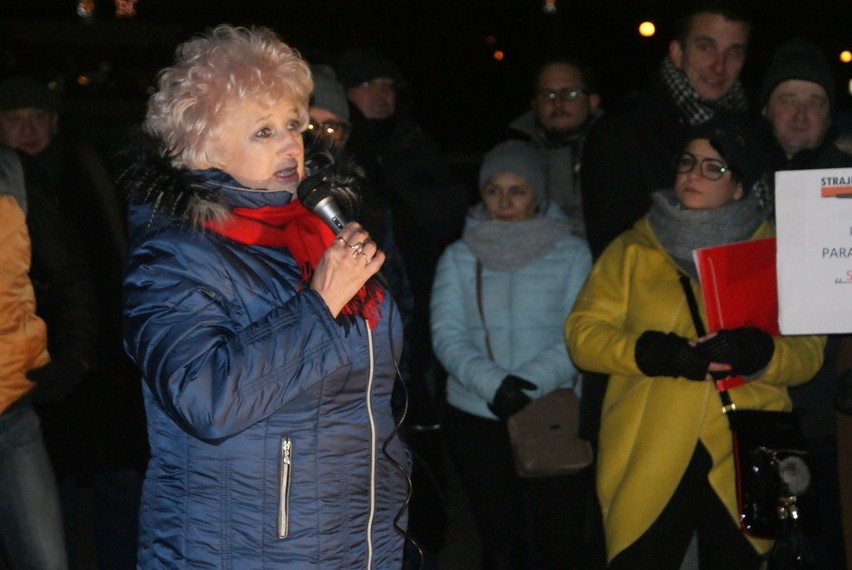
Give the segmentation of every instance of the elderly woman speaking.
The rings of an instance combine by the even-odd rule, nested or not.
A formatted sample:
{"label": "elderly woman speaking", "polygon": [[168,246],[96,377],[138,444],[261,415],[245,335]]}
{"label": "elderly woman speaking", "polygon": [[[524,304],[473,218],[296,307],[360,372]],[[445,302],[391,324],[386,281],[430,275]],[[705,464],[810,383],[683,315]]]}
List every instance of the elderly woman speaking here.
{"label": "elderly woman speaking", "polygon": [[160,73],[157,92],[150,99],[144,127],[149,139],[122,179],[130,193],[129,217],[131,245],[125,282],[125,347],[142,372],[151,451],[142,499],[139,565],[144,568],[399,568],[402,554],[408,456],[396,433],[390,400],[401,341],[401,320],[386,290],[374,279],[385,258],[358,223],[348,223],[337,236],[293,196],[306,171],[302,133],[308,123],[307,102],[313,83],[303,59],[268,30],[220,26],[179,46],[175,64]]}

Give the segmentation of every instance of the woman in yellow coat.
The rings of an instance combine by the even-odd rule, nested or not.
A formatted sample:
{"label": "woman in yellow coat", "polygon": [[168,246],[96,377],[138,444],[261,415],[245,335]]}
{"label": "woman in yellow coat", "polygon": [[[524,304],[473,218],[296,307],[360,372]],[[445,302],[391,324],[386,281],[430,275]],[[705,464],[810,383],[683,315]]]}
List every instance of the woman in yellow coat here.
{"label": "woman in yellow coat", "polygon": [[686,274],[703,318],[707,322],[692,255],[694,249],[771,236],[773,231],[763,218],[754,197],[748,191],[762,169],[750,148],[747,126],[732,119],[720,119],[697,130],[676,161],[675,189],[654,193],[650,212],[609,246],[595,264],[564,327],[568,349],[580,369],[611,375],[602,409],[597,488],[603,515],[610,568],[679,568],[693,535],[697,535],[700,568],[758,568],[760,555],[772,542],[750,540],[738,528],[732,436],[710,373],[742,374],[750,381],[730,391],[733,400],[739,408],[788,410],[791,406],[786,387],[808,381],[822,365],[823,337],[774,337],[755,328],[739,328],[698,339],[680,276]]}

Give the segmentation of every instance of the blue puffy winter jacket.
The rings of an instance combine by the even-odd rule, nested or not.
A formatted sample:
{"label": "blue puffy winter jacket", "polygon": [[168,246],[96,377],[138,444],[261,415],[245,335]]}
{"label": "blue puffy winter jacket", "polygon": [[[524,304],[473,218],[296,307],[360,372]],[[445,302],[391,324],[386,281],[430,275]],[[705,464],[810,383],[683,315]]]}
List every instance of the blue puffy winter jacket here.
{"label": "blue puffy winter jacket", "polygon": [[[304,284],[294,260],[285,248],[244,245],[188,224],[186,215],[153,215],[149,203],[130,207],[131,246],[125,282],[125,347],[142,372],[151,451],[142,498],[139,567],[144,569],[203,568],[229,569],[400,568],[403,541],[393,522],[401,512],[406,494],[407,452],[395,433],[390,399],[401,342],[401,321],[391,300],[382,302],[382,318],[372,331],[362,319],[345,328],[334,320],[321,298]],[[215,190],[229,208],[285,204],[292,195],[286,192],[250,192],[231,182]],[[397,524],[404,528],[407,519],[402,515]]]}

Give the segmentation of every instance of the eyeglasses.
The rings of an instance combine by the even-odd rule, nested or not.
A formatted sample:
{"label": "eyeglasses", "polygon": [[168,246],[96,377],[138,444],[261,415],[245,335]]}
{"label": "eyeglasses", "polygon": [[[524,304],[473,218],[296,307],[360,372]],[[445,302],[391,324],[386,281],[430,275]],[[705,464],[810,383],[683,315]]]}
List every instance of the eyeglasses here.
{"label": "eyeglasses", "polygon": [[347,123],[339,121],[329,120],[319,123],[311,119],[307,126],[307,130],[318,136],[327,138],[335,142],[344,142],[348,137],[352,127]]}
{"label": "eyeglasses", "polygon": [[584,88],[565,88],[557,90],[539,90],[536,95],[538,99],[544,102],[565,102],[578,100],[582,95],[590,93]]}
{"label": "eyeglasses", "polygon": [[683,152],[676,160],[676,169],[678,173],[683,174],[690,173],[697,165],[703,177],[712,181],[719,180],[728,170],[727,166],[722,160],[711,158],[700,158],[688,152]]}

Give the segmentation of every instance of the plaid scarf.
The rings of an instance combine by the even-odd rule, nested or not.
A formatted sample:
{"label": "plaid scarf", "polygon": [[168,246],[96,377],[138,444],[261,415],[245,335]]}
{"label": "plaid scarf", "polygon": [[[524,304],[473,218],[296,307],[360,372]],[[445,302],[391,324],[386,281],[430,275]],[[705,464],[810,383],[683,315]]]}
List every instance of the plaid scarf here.
{"label": "plaid scarf", "polygon": [[690,126],[696,126],[704,123],[711,119],[720,110],[732,112],[745,112],[748,108],[747,96],[742,85],[738,82],[720,99],[713,102],[702,100],[690,83],[686,75],[676,67],[669,57],[665,57],[659,69],[659,74],[661,79],[671,95],[677,107],[681,109]]}

